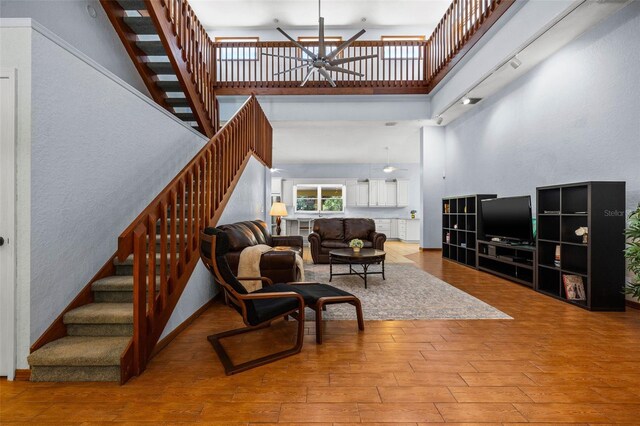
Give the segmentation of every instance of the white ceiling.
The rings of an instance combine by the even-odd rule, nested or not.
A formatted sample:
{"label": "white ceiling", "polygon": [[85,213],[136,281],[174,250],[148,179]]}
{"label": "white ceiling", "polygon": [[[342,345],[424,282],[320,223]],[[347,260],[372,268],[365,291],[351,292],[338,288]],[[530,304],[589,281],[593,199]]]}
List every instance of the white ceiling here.
{"label": "white ceiling", "polygon": [[[209,31],[221,28],[272,28],[277,25],[288,28],[301,28],[318,26],[318,2],[314,0],[190,0],[190,4],[200,20]],[[358,27],[371,28],[409,26],[425,28],[424,34],[430,34],[444,14],[451,2],[446,0],[323,0],[322,4],[322,14],[329,28],[344,27],[354,28]],[[278,24],[274,23],[274,19],[279,19]],[[362,23],[362,18],[366,18],[366,22]]]}
{"label": "white ceiling", "polygon": [[317,164],[336,163],[360,163],[371,164],[387,162],[387,152],[385,147],[389,147],[389,155],[391,164],[420,162],[420,128],[423,123],[417,121],[400,121],[394,126],[386,126],[384,122],[375,121],[339,122],[330,121],[322,122],[301,121],[291,122],[273,122],[273,161],[275,165],[291,163],[313,163]]}

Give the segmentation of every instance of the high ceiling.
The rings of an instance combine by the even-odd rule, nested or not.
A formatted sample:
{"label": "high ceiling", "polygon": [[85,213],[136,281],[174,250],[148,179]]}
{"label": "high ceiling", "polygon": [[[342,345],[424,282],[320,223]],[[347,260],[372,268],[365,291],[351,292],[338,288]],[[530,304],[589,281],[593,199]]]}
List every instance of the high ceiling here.
{"label": "high ceiling", "polygon": [[[190,0],[190,4],[205,27],[209,30],[224,28],[272,28],[277,25],[290,28],[301,28],[317,26],[318,18],[318,0]],[[451,1],[438,0],[322,0],[322,14],[325,18],[328,27],[356,27],[373,28],[396,27],[418,27],[425,28],[424,34],[430,34],[441,18]],[[362,18],[366,18],[366,22],[362,23]],[[276,18],[279,22],[275,23]]]}

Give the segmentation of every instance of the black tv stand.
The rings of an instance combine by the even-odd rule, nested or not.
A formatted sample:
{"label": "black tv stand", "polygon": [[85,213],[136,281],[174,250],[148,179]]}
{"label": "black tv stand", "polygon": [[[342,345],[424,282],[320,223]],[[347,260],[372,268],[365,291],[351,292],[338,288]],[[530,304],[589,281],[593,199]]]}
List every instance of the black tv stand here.
{"label": "black tv stand", "polygon": [[511,241],[485,241],[479,240],[478,243],[477,259],[478,269],[492,274],[533,288],[535,281],[536,247],[531,245],[524,244]]}

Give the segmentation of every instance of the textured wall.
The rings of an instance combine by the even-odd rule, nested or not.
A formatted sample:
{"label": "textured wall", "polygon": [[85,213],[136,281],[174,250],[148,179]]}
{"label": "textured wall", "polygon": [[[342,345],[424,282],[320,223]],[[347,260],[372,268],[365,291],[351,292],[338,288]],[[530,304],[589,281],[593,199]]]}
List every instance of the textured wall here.
{"label": "textured wall", "polygon": [[446,194],[494,192],[502,196],[529,194],[535,197],[535,188],[539,186],[590,180],[622,180],[627,182],[627,210],[632,209],[640,200],[640,109],[638,102],[640,95],[640,2],[634,2],[578,38],[493,97],[478,104],[473,111],[446,127]]}
{"label": "textured wall", "polygon": [[149,100],[95,64],[86,61],[41,33],[33,30],[32,72],[31,185],[31,311],[30,340],[35,340],[115,251],[118,236],[141,211],[204,144],[205,139]]}
{"label": "textured wall", "polygon": [[[32,18],[52,31],[79,50],[143,93],[149,94],[139,75],[98,0],[0,0],[0,17],[5,18]],[[93,19],[86,10],[89,5],[93,7],[98,15]]]}

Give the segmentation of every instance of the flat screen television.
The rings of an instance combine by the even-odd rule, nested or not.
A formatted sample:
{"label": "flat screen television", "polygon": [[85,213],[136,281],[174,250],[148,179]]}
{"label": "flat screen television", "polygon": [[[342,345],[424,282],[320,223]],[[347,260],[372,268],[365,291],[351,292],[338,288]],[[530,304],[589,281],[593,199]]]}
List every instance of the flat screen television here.
{"label": "flat screen television", "polygon": [[504,239],[510,241],[526,243],[534,243],[533,231],[531,201],[531,196],[518,196],[481,200],[482,208],[481,217],[484,235],[488,237]]}

